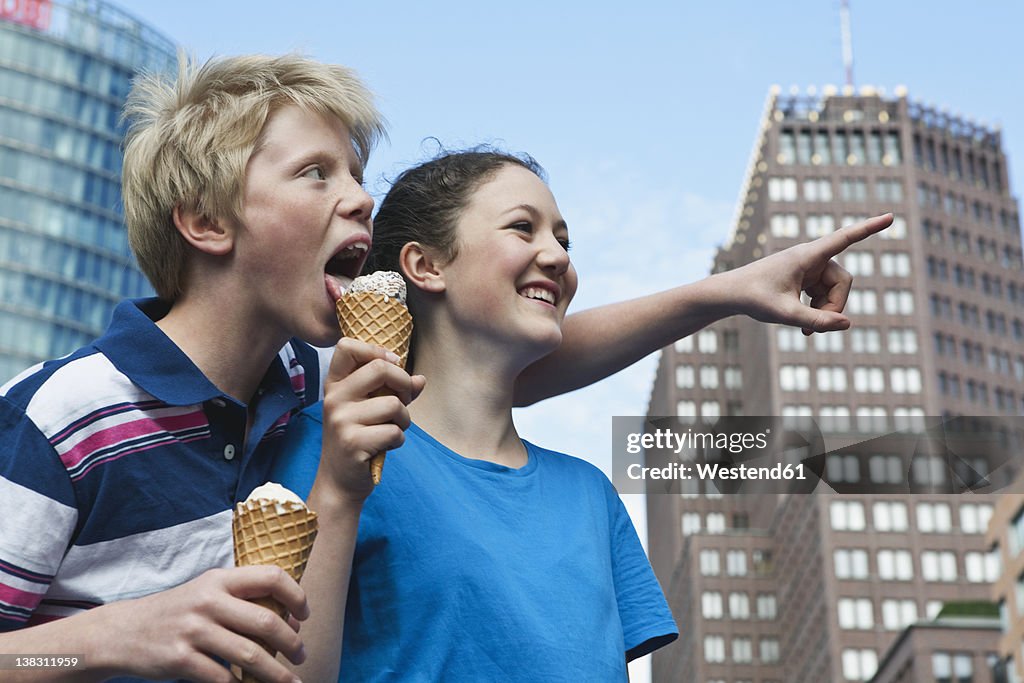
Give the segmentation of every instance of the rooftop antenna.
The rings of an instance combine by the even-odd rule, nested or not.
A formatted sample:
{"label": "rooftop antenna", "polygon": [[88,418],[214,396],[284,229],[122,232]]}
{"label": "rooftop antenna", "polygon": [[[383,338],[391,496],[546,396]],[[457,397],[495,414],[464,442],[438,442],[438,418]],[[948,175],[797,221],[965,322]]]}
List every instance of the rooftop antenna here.
{"label": "rooftop antenna", "polygon": [[840,14],[841,26],[842,48],[842,54],[845,71],[845,84],[850,88],[854,86],[853,77],[853,55],[850,23],[849,0],[841,0]]}

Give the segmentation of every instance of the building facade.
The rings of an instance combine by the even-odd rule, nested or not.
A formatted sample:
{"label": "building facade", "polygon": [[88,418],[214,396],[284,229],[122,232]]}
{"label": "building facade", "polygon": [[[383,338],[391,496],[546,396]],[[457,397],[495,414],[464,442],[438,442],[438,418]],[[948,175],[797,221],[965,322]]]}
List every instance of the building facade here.
{"label": "building facade", "polygon": [[4,3],[0,17],[0,383],[40,360],[66,354],[102,333],[113,307],[120,298],[148,295],[152,290],[135,265],[127,245],[120,196],[121,144],[124,130],[119,117],[134,74],[143,69],[160,71],[174,67],[176,49],[166,37],[102,0],[69,1],[19,0]]}
{"label": "building facade", "polygon": [[[993,586],[992,598],[999,607],[1002,632],[998,647],[998,651],[1006,671],[1007,679],[1010,683],[1024,682],[1024,495],[1004,495],[997,502],[987,536],[989,545],[1000,560],[1001,570]],[[1024,491],[1024,474],[1014,488],[1018,491]]]}
{"label": "building facade", "polygon": [[[662,351],[647,415],[695,418],[709,424],[726,415],[814,418],[830,444],[820,472],[836,494],[721,495],[712,481],[686,480],[674,494],[648,495],[649,553],[683,632],[678,643],[653,655],[654,681],[700,680],[716,683],[759,683],[869,680],[904,627],[934,617],[947,601],[988,600],[1000,566],[984,534],[1000,489],[1016,474],[1013,448],[956,448],[992,437],[1004,445],[1021,443],[1017,416],[1024,415],[1024,273],[1017,203],[1009,191],[1008,170],[999,132],[912,102],[901,89],[891,98],[871,89],[782,94],[776,88],[768,98],[731,235],[716,255],[712,271],[731,269],[873,215],[893,211],[894,225],[850,249],[839,260],[856,278],[847,309],[855,325],[850,331],[804,337],[800,331],[737,317],[724,320]],[[905,445],[875,439],[895,430],[936,426],[945,420],[968,425],[965,441],[907,438]],[[655,465],[669,456],[647,452]]]}

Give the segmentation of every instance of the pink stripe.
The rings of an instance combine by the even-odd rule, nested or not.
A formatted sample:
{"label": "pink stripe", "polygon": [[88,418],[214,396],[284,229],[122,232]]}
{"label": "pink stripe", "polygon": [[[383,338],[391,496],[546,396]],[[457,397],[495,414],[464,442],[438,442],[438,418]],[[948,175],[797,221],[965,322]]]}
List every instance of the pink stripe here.
{"label": "pink stripe", "polygon": [[25,591],[0,583],[0,601],[13,606],[33,610],[37,607],[42,597],[42,593],[36,593]]}
{"label": "pink stripe", "polygon": [[[72,477],[73,482],[79,480],[92,470],[101,465],[116,461],[126,456],[163,446],[167,443],[167,440],[161,440],[120,453],[115,457],[104,459],[91,464],[82,471]],[[188,443],[202,439],[207,438],[207,435],[201,435],[190,438],[177,440],[178,443]]]}
{"label": "pink stripe", "polygon": [[121,405],[109,407],[97,413],[92,414],[86,418],[82,418],[76,421],[67,427],[61,432],[51,438],[51,443],[56,443],[62,440],[71,433],[84,427],[81,424],[84,419],[88,420],[87,424],[90,424],[110,414],[118,412],[128,412],[129,406]]}
{"label": "pink stripe", "polygon": [[155,419],[147,417],[114,425],[96,432],[82,441],[73,448],[61,455],[61,459],[67,469],[72,469],[85,459],[97,451],[125,441],[162,432],[175,431],[208,425],[205,416],[201,411],[194,411],[188,414],[163,417]]}

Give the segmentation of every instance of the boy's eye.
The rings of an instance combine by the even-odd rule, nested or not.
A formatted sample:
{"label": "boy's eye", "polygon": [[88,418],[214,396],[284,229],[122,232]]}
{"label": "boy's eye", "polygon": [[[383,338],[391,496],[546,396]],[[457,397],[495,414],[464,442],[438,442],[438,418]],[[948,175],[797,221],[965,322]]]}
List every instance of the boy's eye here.
{"label": "boy's eye", "polygon": [[304,178],[305,177],[321,181],[326,180],[326,175],[323,170],[320,166],[312,166],[302,174]]}

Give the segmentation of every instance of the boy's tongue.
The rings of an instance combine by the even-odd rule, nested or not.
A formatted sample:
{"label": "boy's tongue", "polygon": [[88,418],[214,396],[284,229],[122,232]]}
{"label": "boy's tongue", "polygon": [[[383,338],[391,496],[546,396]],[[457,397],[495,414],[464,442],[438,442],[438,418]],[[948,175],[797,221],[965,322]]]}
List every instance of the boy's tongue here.
{"label": "boy's tongue", "polygon": [[327,291],[333,302],[337,302],[345,292],[347,287],[351,283],[347,277],[333,275],[326,272],[324,278]]}

